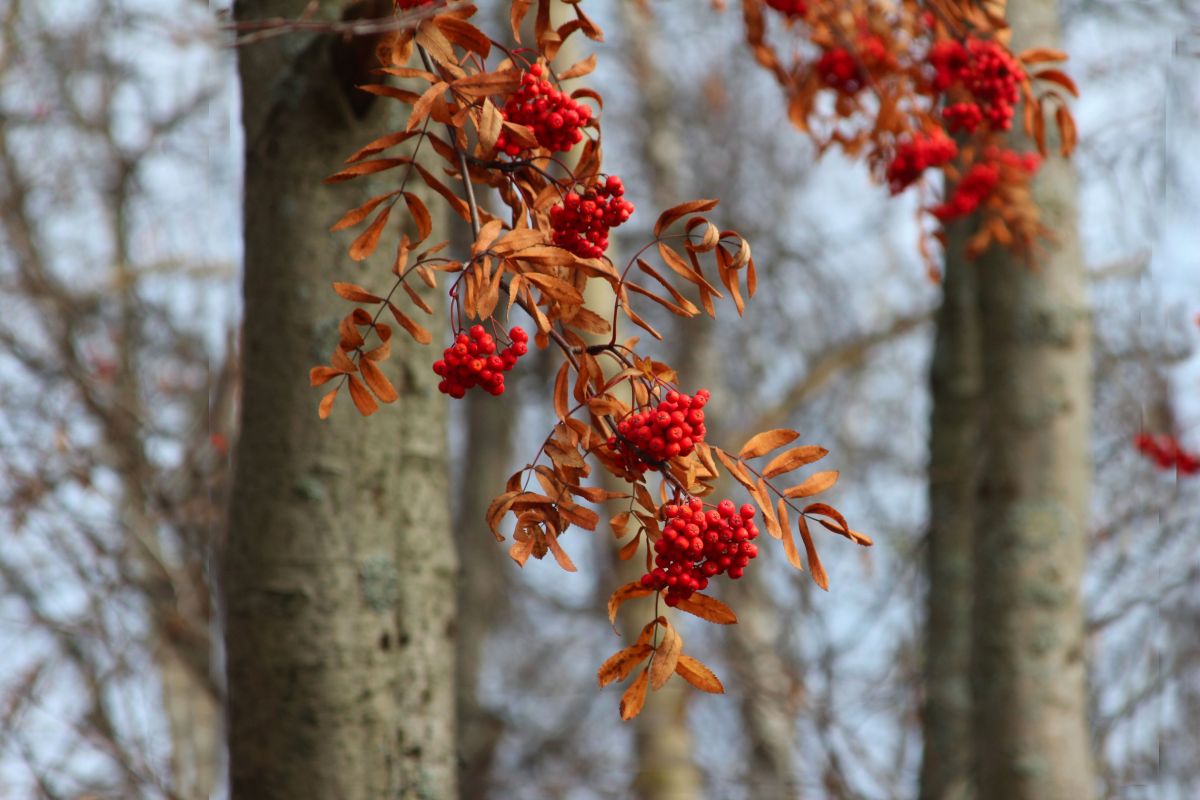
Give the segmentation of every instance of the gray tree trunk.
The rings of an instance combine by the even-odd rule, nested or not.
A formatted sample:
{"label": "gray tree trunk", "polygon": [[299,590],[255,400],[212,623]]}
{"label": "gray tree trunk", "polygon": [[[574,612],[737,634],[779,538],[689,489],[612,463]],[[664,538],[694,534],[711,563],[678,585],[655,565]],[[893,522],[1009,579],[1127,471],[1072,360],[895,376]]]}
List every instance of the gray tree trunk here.
{"label": "gray tree trunk", "polygon": [[489,711],[479,702],[478,689],[487,637],[509,611],[510,563],[504,548],[496,545],[484,519],[492,497],[503,487],[509,473],[516,410],[508,394],[503,399],[475,392],[466,396],[467,442],[455,527],[461,561],[458,585],[457,664],[458,775],[462,797],[475,799],[487,797],[495,749],[504,730],[504,720]]}
{"label": "gray tree trunk", "polygon": [[[1072,165],[1060,158],[1048,159],[1035,182],[1035,198],[1055,239],[1032,270],[996,249],[978,263],[985,402],[982,475],[975,555],[975,599],[972,680],[978,796],[983,800],[1083,800],[1094,795],[1087,722],[1081,582],[1084,564],[1090,472],[1088,440],[1090,415],[1090,324],[1076,224],[1076,181]],[[1014,0],[1008,4],[1015,52],[1027,47],[1060,45],[1055,0]]]}
{"label": "gray tree trunk", "polygon": [[[318,395],[306,388],[307,369],[329,357],[339,319],[351,308],[328,288],[332,280],[356,280],[375,288],[390,277],[377,263],[365,275],[344,254],[349,240],[326,230],[341,213],[391,182],[354,181],[329,188],[320,184],[344,156],[397,123],[386,103],[352,109],[353,84],[367,82],[366,74],[333,69],[333,47],[370,47],[369,43],[286,35],[239,51],[246,144],[243,418],[237,452],[228,549],[223,559],[232,789],[234,800],[449,798],[456,796],[453,699],[455,554],[448,509],[444,403],[434,387],[430,353],[399,334],[387,368],[402,397],[370,419],[360,418],[344,391],[329,421],[320,422],[314,409]],[[237,5],[241,18],[294,17],[304,11],[306,0],[258,0]],[[336,18],[343,5],[324,1],[319,15]],[[355,50],[361,64],[370,67],[369,51]]]}
{"label": "gray tree trunk", "polygon": [[971,703],[970,680],[973,528],[976,522],[975,501],[979,471],[981,360],[977,300],[978,266],[963,259],[967,231],[965,222],[949,229],[942,305],[937,315],[934,351],[930,373],[932,408],[930,425],[929,498],[929,523],[926,542],[927,592],[924,704],[922,709],[923,751],[920,784],[921,800],[960,800],[971,796]]}

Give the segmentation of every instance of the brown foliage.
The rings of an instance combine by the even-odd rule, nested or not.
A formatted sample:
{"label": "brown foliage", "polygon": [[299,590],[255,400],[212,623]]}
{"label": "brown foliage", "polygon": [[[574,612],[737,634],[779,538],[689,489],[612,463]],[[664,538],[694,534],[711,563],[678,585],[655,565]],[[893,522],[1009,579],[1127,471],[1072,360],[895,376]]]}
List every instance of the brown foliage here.
{"label": "brown foliage", "polygon": [[[322,398],[320,416],[327,416],[342,383],[363,415],[398,398],[376,362],[386,357],[391,327],[377,322],[384,306],[418,343],[433,337],[394,302],[399,287],[424,314],[433,310],[410,282],[414,273],[430,289],[447,282],[452,326],[459,333],[473,319],[501,332],[498,318],[518,307],[532,321],[539,349],[552,346],[561,354],[551,395],[556,419],[535,457],[509,480],[486,514],[490,530],[502,541],[505,519],[514,519],[511,556],[518,564],[550,554],[568,572],[576,568],[559,539],[573,527],[595,531],[600,515],[577,502],[628,499],[628,508],[609,521],[628,560],[644,545],[648,572],[644,579],[618,588],[608,602],[610,622],[627,599],[650,596],[714,623],[736,623],[736,614],[716,598],[692,590],[679,594],[650,588],[666,530],[666,508],[711,495],[721,468],[745,489],[790,563],[802,570],[806,561],[814,582],[827,589],[827,580],[807,520],[864,546],[872,540],[852,530],[835,508],[819,501],[800,508],[792,501],[822,493],[837,482],[837,471],[819,471],[788,487],[774,481],[827,455],[822,446],[800,445],[775,453],[800,437],[786,428],[755,434],[736,454],[705,443],[702,413],[667,439],[631,439],[622,421],[648,411],[682,427],[677,375],[670,365],[640,355],[637,338],[619,342],[619,316],[660,340],[662,336],[637,310],[643,298],[682,318],[715,314],[726,295],[740,316],[758,285],[749,242],[702,216],[717,207],[717,199],[686,200],[659,214],[650,239],[622,268],[602,253],[608,228],[622,223],[605,198],[621,196],[621,183],[603,171],[599,113],[560,116],[554,124],[512,104],[524,86],[539,93],[548,106],[603,111],[603,98],[588,88],[560,93],[561,80],[586,76],[596,67],[594,55],[556,73],[551,64],[563,42],[576,31],[598,42],[604,35],[577,2],[567,4],[575,18],[555,27],[547,0],[537,0],[533,48],[511,51],[471,23],[474,7],[453,7],[391,32],[379,49],[383,74],[405,79],[416,90],[381,83],[363,87],[374,96],[411,106],[405,130],[385,133],[349,157],[330,183],[402,168],[397,188],[350,210],[333,225],[334,231],[373,221],[350,245],[350,257],[362,261],[377,248],[392,209],[402,196],[416,239],[402,235],[392,269],[395,280],[385,297],[356,284],[335,283],[335,292],[358,306],[342,322],[338,346],[328,366],[314,367],[313,386],[341,378],[337,388]],[[760,0],[743,0],[744,27],[752,55],[783,87],[791,121],[813,139],[821,152],[834,147],[864,158],[879,179],[894,175],[897,148],[942,127],[943,101],[983,100],[966,69],[934,75],[930,50],[943,42],[962,58],[991,58],[1018,66],[1012,87],[1024,100],[1023,128],[1045,152],[1044,113],[1053,105],[1063,154],[1074,146],[1074,125],[1061,96],[1076,89],[1061,70],[1023,68],[1061,60],[1063,54],[1044,49],[1006,56],[1003,3],[814,2],[778,30]],[[648,694],[676,674],[704,691],[724,691],[709,669],[682,653],[682,640],[664,616],[658,616],[599,669],[600,686],[626,678],[648,657],[649,663],[622,696],[622,718],[637,716]],[[1030,253],[1041,229],[1027,186],[1033,170],[1000,158],[995,186],[975,200],[985,216],[976,253],[994,241]],[[433,233],[432,214],[407,183],[419,179],[470,226],[475,241],[463,261],[437,255],[446,243],[414,253]],[[786,64],[771,41],[775,36],[802,36],[828,56],[820,62]],[[986,125],[961,150],[961,164],[945,170],[952,179],[987,158],[997,133]],[[590,226],[595,196],[596,218],[605,218],[580,251],[559,228],[565,207]],[[545,126],[578,125],[571,166],[555,155],[561,138],[547,139]],[[597,464],[630,484],[623,494],[584,485]],[[513,0],[509,16],[515,40],[533,0]],[[588,303],[590,285],[599,284],[612,293],[612,308],[598,309]],[[505,211],[496,215],[480,205],[476,193],[488,191]],[[440,173],[417,162],[424,145],[442,162]],[[789,509],[795,514],[805,553],[801,558],[790,529]],[[412,153],[391,157],[372,157],[402,144]],[[1002,128],[1011,108],[987,109]],[[832,90],[833,107],[817,101]],[[748,462],[774,454],[763,467]]]}

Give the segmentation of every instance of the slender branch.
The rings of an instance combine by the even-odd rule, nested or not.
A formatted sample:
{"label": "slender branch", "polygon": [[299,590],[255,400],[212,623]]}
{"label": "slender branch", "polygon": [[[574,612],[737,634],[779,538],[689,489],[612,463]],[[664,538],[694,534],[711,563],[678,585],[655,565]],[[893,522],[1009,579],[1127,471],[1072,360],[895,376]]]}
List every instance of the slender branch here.
{"label": "slender branch", "polygon": [[453,0],[442,5],[436,4],[389,17],[348,20],[314,20],[308,11],[299,18],[276,17],[258,20],[248,20],[229,23],[221,26],[222,30],[240,34],[234,41],[234,46],[245,46],[281,36],[298,33],[335,34],[348,37],[363,36],[414,29],[424,21],[444,12],[466,7],[470,4],[464,0]]}

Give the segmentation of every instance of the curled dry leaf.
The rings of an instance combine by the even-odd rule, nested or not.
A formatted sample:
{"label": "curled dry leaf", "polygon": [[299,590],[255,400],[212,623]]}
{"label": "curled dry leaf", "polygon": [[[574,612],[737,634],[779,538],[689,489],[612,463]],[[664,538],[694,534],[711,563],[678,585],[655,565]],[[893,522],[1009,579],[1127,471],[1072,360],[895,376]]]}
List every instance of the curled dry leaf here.
{"label": "curled dry leaf", "polygon": [[1060,86],[1076,98],[1080,95],[1077,87],[1073,80],[1066,74],[1060,70],[1054,69],[1047,69],[1034,74],[1033,78],[1050,82]]}
{"label": "curled dry leaf", "polygon": [[657,647],[651,664],[650,679],[652,688],[658,690],[666,683],[674,672],[683,648],[683,641],[673,626],[668,624],[663,626],[663,635]]}
{"label": "curled dry leaf", "polygon": [[654,228],[654,235],[658,237],[675,222],[690,214],[710,211],[718,205],[719,201],[715,199],[699,199],[689,201],[670,208],[663,212],[659,217]]}

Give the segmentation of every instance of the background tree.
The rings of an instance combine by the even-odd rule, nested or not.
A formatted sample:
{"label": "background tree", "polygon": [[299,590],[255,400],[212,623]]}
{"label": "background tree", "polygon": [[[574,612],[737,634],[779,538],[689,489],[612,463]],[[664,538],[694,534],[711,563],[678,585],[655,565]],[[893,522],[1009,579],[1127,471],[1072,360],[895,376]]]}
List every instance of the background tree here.
{"label": "background tree", "polygon": [[[236,176],[217,155],[223,143],[220,119],[208,116],[211,105],[228,96],[227,60],[198,38],[215,30],[209,13],[194,4],[173,1],[132,15],[126,4],[97,0],[65,8],[62,4],[9,2],[0,12],[0,401],[5,409],[0,428],[0,586],[3,627],[0,675],[0,794],[15,797],[207,797],[218,790],[224,771],[222,720],[223,686],[211,633],[219,624],[213,598],[212,561],[222,527],[238,375],[234,316],[225,289],[235,272],[227,209],[212,196],[232,197]],[[140,56],[155,51],[158,64]]]}

